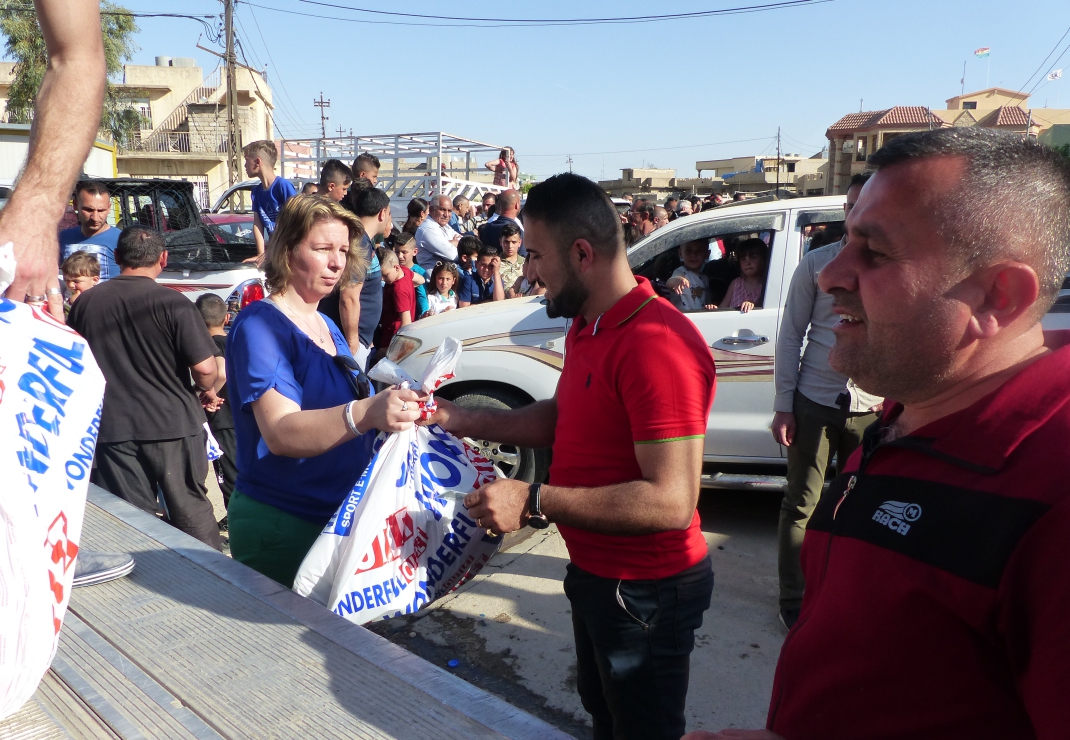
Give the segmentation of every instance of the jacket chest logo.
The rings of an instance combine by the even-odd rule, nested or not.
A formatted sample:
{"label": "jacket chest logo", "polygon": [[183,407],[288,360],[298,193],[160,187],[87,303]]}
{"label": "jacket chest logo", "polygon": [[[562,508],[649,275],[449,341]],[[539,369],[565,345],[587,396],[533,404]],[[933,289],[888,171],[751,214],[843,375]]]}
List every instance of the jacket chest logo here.
{"label": "jacket chest logo", "polygon": [[906,503],[895,501],[886,501],[878,507],[871,519],[881,525],[886,526],[893,531],[904,536],[909,532],[912,523],[920,519],[922,512],[921,506],[914,503]]}

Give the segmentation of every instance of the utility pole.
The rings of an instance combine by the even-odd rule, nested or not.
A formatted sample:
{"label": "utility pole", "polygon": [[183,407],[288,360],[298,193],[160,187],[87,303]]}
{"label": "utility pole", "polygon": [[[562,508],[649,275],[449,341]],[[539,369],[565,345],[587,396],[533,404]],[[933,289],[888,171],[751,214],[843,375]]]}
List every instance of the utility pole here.
{"label": "utility pole", "polygon": [[241,170],[241,143],[237,117],[236,59],[235,50],[233,17],[234,5],[235,0],[224,0],[225,8],[225,34],[226,38],[225,53],[226,91],[225,101],[227,120],[227,136],[228,170],[229,184],[233,185],[239,181]]}
{"label": "utility pole", "polygon": [[338,134],[339,139],[340,138],[345,136],[345,131],[344,127],[339,126],[337,130]]}
{"label": "utility pole", "polygon": [[566,160],[566,162],[569,166],[569,172],[572,173],[572,168],[573,160],[571,156],[572,155],[569,155]]}
{"label": "utility pole", "polygon": [[777,167],[776,182],[775,199],[779,201],[780,179],[781,155],[781,130],[778,125],[777,146],[777,162],[776,169]]}
{"label": "utility pole", "polygon": [[325,114],[325,109],[330,107],[330,99],[324,100],[322,90],[319,99],[314,101],[314,106],[320,109],[321,127],[321,132],[322,138],[326,138],[325,122],[330,119]]}

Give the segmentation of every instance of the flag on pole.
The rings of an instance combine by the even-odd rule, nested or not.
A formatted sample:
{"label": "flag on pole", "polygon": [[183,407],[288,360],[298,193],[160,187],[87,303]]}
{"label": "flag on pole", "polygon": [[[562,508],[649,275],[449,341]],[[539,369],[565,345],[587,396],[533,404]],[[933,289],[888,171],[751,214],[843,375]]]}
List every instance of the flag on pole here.
{"label": "flag on pole", "polygon": [[1047,81],[1054,81],[1059,79],[1062,77],[1063,69],[1053,71],[1047,75]]}
{"label": "flag on pole", "polygon": [[974,50],[974,55],[979,58],[984,58],[989,56],[990,51],[990,47],[982,47]]}

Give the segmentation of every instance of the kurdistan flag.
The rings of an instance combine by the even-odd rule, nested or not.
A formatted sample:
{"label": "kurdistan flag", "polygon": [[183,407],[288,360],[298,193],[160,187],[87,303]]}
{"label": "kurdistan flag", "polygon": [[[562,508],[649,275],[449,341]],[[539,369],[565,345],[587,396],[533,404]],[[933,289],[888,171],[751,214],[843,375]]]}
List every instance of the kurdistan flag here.
{"label": "kurdistan flag", "polygon": [[979,58],[984,58],[989,56],[990,51],[990,47],[982,47],[974,50],[974,55]]}

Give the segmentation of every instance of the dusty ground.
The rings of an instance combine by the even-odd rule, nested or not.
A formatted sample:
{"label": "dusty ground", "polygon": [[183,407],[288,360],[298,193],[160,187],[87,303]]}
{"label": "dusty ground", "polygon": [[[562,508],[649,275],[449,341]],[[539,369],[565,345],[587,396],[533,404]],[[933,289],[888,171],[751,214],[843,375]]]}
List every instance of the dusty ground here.
{"label": "dusty ground", "polygon": [[[524,539],[514,538],[474,581],[415,616],[375,623],[368,627],[426,659],[583,739],[591,736],[588,719],[575,692],[575,661],[569,604],[561,587],[568,555],[555,527],[542,532],[526,531]],[[716,576],[712,603],[697,634],[688,700],[688,729],[763,728],[777,656],[784,636],[777,618],[776,525],[780,496],[754,492],[704,491],[700,510]],[[223,516],[222,498],[213,475],[209,475],[209,497],[216,506],[217,519]]]}
{"label": "dusty ground", "polygon": [[[581,738],[591,736],[588,721],[575,691],[575,666],[570,610],[561,585],[568,554],[555,528],[534,534],[497,557],[475,581],[418,615],[369,625],[376,632]],[[712,604],[697,635],[688,701],[688,729],[764,726],[774,669],[783,634],[776,616],[776,515],[779,497],[753,493],[705,492],[701,511],[714,565],[716,583]]]}

